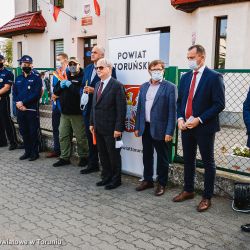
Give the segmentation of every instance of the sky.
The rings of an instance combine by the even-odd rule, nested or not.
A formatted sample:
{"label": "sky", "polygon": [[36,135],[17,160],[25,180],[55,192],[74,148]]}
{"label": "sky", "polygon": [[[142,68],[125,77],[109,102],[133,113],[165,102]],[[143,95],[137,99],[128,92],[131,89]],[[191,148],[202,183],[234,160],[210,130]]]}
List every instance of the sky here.
{"label": "sky", "polygon": [[[0,7],[1,5],[0,12],[0,27],[9,21],[14,17],[14,0],[0,0]],[[0,41],[4,40],[2,39],[4,38],[0,38]]]}

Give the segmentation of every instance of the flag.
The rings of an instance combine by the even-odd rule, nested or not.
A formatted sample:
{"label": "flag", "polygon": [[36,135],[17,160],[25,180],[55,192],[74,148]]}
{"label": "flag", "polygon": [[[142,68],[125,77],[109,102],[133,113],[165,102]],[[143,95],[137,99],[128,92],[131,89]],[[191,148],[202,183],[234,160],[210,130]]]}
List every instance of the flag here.
{"label": "flag", "polygon": [[55,21],[56,23],[57,21],[57,19],[61,9],[60,8],[60,7],[55,6],[52,4],[49,5],[49,10],[52,14]]}
{"label": "flag", "polygon": [[59,8],[61,7],[54,6],[53,16],[55,21],[56,23],[57,21],[57,19],[61,9]]}
{"label": "flag", "polygon": [[95,12],[97,16],[100,16],[101,12],[99,2],[98,4],[98,0],[94,0],[94,4]]}

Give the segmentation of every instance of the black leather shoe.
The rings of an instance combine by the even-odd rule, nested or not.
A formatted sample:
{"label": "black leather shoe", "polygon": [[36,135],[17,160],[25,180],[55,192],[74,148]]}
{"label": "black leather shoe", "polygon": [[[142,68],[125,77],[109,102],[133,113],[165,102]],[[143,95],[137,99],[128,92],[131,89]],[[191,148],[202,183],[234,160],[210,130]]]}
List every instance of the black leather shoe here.
{"label": "black leather shoe", "polygon": [[87,174],[95,172],[98,172],[99,171],[99,167],[95,166],[89,166],[85,169],[82,169],[80,172],[80,174]]}
{"label": "black leather shoe", "polygon": [[17,144],[11,144],[9,147],[9,151],[11,151],[17,149]]}
{"label": "black leather shoe", "polygon": [[88,159],[85,157],[81,158],[80,159],[80,160],[78,164],[78,166],[83,167],[87,166],[88,162]]}
{"label": "black leather shoe", "polygon": [[18,145],[17,144],[17,149],[24,149],[24,144],[22,143]]}
{"label": "black leather shoe", "polygon": [[246,232],[250,232],[250,224],[246,224],[241,226],[242,231]]}
{"label": "black leather shoe", "polygon": [[96,183],[96,186],[104,186],[110,183],[111,181],[111,179],[106,179],[102,180]]}
{"label": "black leather shoe", "polygon": [[53,164],[53,167],[59,167],[63,166],[71,164],[70,163],[70,161],[69,160],[65,160],[60,158],[59,161]]}
{"label": "black leather shoe", "polygon": [[18,159],[20,160],[24,160],[30,158],[30,155],[29,155],[25,153]]}
{"label": "black leather shoe", "polygon": [[31,156],[29,160],[30,161],[34,161],[38,159],[39,157],[39,155],[33,155],[35,156]]}
{"label": "black leather shoe", "polygon": [[112,182],[108,184],[105,186],[106,191],[107,190],[109,190],[114,189],[120,186],[121,186],[121,182]]}

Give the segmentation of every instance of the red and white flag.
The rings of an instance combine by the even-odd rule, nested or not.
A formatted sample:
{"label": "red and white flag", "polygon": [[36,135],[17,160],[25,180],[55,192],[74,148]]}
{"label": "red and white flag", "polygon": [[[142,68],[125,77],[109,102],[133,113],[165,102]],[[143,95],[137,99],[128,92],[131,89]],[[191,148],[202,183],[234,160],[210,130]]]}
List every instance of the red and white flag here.
{"label": "red and white flag", "polygon": [[56,22],[57,22],[58,16],[60,12],[61,8],[53,5],[54,4],[50,4],[50,11],[52,14],[55,21]]}
{"label": "red and white flag", "polygon": [[101,11],[100,6],[98,0],[93,0],[94,2],[94,6],[96,15],[99,16],[101,15]]}

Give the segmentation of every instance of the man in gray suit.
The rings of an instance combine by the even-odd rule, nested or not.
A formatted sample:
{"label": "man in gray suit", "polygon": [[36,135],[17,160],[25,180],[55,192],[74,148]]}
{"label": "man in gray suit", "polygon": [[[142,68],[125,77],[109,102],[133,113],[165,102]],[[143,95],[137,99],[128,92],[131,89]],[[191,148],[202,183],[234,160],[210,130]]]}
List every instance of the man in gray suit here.
{"label": "man in gray suit", "polygon": [[100,186],[105,186],[105,189],[113,189],[121,185],[121,161],[120,148],[115,147],[117,140],[120,140],[125,127],[126,107],[126,100],[125,91],[123,85],[111,76],[112,72],[112,64],[107,59],[103,58],[97,62],[96,71],[101,80],[101,81],[97,83],[94,93],[91,113],[90,118],[90,131],[96,138],[97,147],[102,167],[102,180],[95,185]]}
{"label": "man in gray suit", "polygon": [[138,137],[142,136],[143,154],[144,173],[143,175],[144,179],[136,189],[138,191],[142,191],[146,189],[154,187],[153,178],[153,160],[154,148],[157,153],[157,173],[158,177],[157,182],[157,186],[155,190],[155,195],[160,196],[164,194],[168,179],[168,169],[169,165],[168,154],[168,144],[172,139],[176,124],[176,111],[177,89],[175,85],[163,79],[164,71],[164,62],[160,60],[154,60],[149,65],[149,73],[151,77],[150,81],[143,84],[140,89],[137,111],[135,129],[135,136]]}

